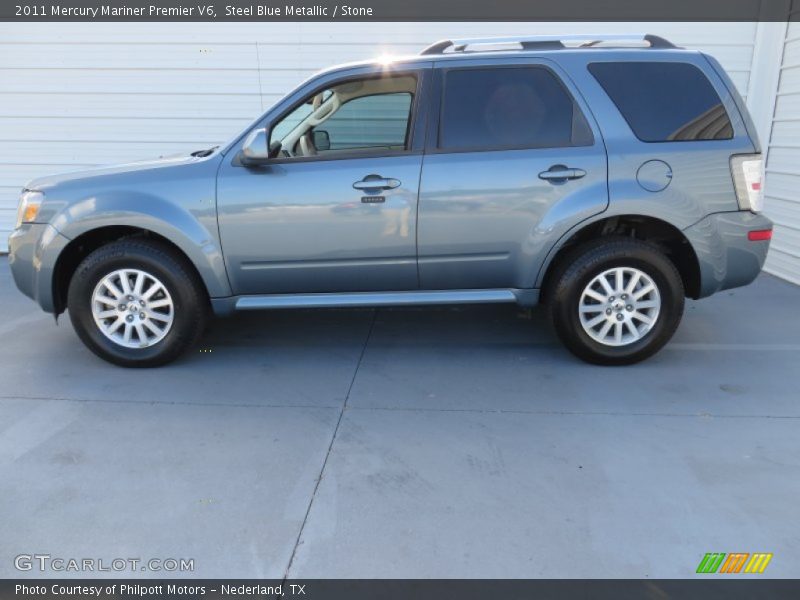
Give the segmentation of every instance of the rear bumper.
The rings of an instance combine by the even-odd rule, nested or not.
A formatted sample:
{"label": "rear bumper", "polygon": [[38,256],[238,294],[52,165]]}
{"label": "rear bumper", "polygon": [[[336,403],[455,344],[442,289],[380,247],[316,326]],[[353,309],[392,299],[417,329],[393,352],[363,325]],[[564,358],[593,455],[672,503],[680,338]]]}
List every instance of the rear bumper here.
{"label": "rear bumper", "polygon": [[770,241],[750,241],[747,233],[751,231],[772,229],[773,225],[771,221],[762,215],[744,211],[711,214],[684,231],[698,258],[701,280],[699,297],[705,297],[722,290],[743,286],[752,282],[761,271],[768,252]]}
{"label": "rear bumper", "polygon": [[54,312],[53,283],[53,275],[57,258],[70,241],[49,224],[26,224],[13,231],[9,239],[9,262],[14,280],[20,291],[37,302],[47,312]]}

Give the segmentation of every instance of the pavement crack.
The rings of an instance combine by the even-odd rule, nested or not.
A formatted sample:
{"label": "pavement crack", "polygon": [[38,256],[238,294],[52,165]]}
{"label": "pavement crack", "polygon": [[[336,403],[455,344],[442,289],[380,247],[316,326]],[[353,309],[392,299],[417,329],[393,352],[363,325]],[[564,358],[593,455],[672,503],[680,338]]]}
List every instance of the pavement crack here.
{"label": "pavement crack", "polygon": [[167,400],[127,400],[123,399],[111,400],[94,398],[73,398],[53,396],[0,395],[0,400],[24,400],[54,402],[90,403],[111,404],[120,404],[150,406],[184,406],[207,407],[249,408],[280,409],[284,408],[299,409],[329,409],[336,410],[341,408],[337,405],[291,404],[268,404],[233,402],[198,402]]}
{"label": "pavement crack", "polygon": [[379,309],[375,308],[373,311],[368,331],[366,336],[355,368],[337,419],[329,445],[313,490],[290,557],[282,581],[283,586],[288,578],[307,522],[333,448],[344,414],[348,407],[348,402],[364,357],[366,350],[371,338]]}
{"label": "pavement crack", "polygon": [[364,407],[352,406],[347,410],[366,411],[409,412],[473,413],[478,414],[504,414],[550,416],[597,416],[620,417],[663,417],[686,418],[743,419],[800,419],[800,415],[733,414],[727,415],[704,412],[692,413],[646,412],[585,411],[532,410],[516,409],[449,408],[411,407]]}

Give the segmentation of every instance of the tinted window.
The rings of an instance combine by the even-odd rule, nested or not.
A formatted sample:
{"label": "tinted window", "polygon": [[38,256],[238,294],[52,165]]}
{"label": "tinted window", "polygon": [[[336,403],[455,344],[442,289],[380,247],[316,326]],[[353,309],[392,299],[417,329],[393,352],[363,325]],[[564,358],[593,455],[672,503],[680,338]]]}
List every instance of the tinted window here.
{"label": "tinted window", "polygon": [[411,109],[412,97],[411,93],[394,93],[361,97],[348,101],[330,118],[317,128],[327,132],[330,140],[330,150],[337,150],[376,147],[385,147],[403,150],[405,146]]}
{"label": "tinted window", "polygon": [[356,152],[361,156],[382,154],[406,150],[408,143],[413,101],[418,82],[414,75],[397,75],[345,80],[326,89],[318,90],[304,99],[272,126],[270,132],[270,147],[280,143],[279,157],[284,158],[300,158],[331,156]]}
{"label": "tinted window", "polygon": [[649,142],[712,140],[717,139],[730,139],[732,135],[732,126],[720,98],[702,71],[691,64],[666,62],[629,62],[625,63],[594,63],[588,68],[614,102],[638,139]]}
{"label": "tinted window", "polygon": [[440,130],[439,147],[445,149],[490,149],[560,147],[592,144],[592,136],[586,120],[564,87],[548,69],[535,67],[518,68],[468,69],[447,71]]}

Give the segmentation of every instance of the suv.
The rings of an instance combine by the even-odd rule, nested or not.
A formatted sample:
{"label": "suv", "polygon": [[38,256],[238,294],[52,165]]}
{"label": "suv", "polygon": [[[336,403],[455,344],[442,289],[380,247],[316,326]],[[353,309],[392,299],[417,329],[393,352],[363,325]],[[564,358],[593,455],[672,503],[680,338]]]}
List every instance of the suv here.
{"label": "suv", "polygon": [[58,315],[67,308],[79,337],[96,355],[123,366],[156,366],[176,358],[200,337],[208,317],[255,309],[477,303],[544,304],[564,345],[581,359],[600,364],[629,364],[653,355],[671,338],[683,314],[684,297],[699,298],[753,281],[763,266],[773,226],[761,213],[761,155],[755,129],[740,96],[717,61],[702,53],[677,48],[662,38],[648,35],[589,38],[584,36],[449,40],[434,44],[415,57],[353,64],[326,70],[301,85],[226,145],[189,155],[36,179],[25,186],[10,243],[10,261],[17,286],[47,311]]}

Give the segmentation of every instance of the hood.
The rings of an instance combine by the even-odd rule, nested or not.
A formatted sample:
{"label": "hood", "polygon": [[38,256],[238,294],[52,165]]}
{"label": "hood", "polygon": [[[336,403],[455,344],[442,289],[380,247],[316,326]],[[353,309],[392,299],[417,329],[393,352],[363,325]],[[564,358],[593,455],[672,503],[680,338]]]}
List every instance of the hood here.
{"label": "hood", "polygon": [[67,172],[33,179],[25,185],[26,189],[41,191],[60,185],[81,181],[86,179],[167,168],[198,163],[207,160],[207,151],[201,151],[192,155],[176,155],[150,160],[145,160],[122,164],[99,167]]}

